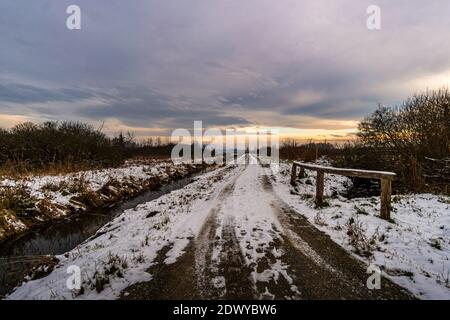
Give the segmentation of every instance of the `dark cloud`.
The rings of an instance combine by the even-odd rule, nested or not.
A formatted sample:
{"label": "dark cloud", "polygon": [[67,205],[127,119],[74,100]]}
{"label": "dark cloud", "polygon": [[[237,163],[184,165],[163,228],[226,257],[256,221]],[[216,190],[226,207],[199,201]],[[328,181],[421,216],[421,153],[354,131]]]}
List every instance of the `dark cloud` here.
{"label": "dark cloud", "polygon": [[250,124],[250,122],[242,118],[228,115],[221,110],[218,110],[201,105],[197,105],[196,102],[186,96],[178,95],[173,96],[160,93],[145,88],[140,87],[136,88],[124,88],[116,89],[114,94],[110,94],[104,95],[105,103],[101,105],[90,106],[79,111],[78,115],[99,120],[107,118],[116,118],[128,125],[141,127],[157,125],[167,125],[179,127],[187,127],[192,125],[193,121],[198,120],[203,120],[205,124],[212,126],[223,125],[237,125]]}
{"label": "dark cloud", "polygon": [[38,103],[42,103],[55,101],[66,102],[75,102],[93,97],[94,96],[90,91],[74,88],[51,89],[47,89],[25,84],[15,83],[0,84],[0,103],[2,102],[22,104]]}
{"label": "dark cloud", "polygon": [[128,126],[169,127],[188,126],[192,120],[201,120],[211,125],[241,125],[258,123],[260,114],[277,114],[263,122],[276,126],[303,124],[292,117],[312,117],[329,120],[358,120],[375,108],[377,102],[396,103],[418,89],[440,85],[429,78],[450,71],[450,45],[446,39],[449,26],[450,1],[440,0],[430,3],[417,0],[377,1],[382,10],[382,31],[370,32],[365,28],[366,8],[374,1],[364,0],[331,0],[321,1],[269,0],[227,1],[139,0],[128,2],[117,0],[75,0],[82,10],[82,31],[70,31],[65,28],[66,7],[75,2],[67,0],[17,0],[0,2],[0,67],[0,113],[49,117],[64,115],[87,120],[118,119]]}

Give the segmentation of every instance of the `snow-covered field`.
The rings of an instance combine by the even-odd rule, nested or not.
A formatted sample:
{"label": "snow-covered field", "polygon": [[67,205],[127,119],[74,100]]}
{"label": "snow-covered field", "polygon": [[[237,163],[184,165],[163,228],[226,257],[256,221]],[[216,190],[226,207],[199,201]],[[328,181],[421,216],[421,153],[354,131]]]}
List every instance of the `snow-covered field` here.
{"label": "snow-covered field", "polygon": [[[254,265],[268,249],[276,258],[284,254],[269,245],[279,238],[282,227],[270,207],[275,195],[305,217],[319,229],[330,235],[332,239],[366,263],[378,266],[385,275],[420,298],[427,299],[450,299],[449,275],[450,269],[450,197],[427,194],[393,196],[393,223],[379,219],[379,197],[363,198],[348,200],[338,194],[352,184],[346,177],[325,175],[325,192],[329,206],[321,209],[314,209],[315,178],[312,173],[295,188],[290,185],[290,165],[284,163],[275,171],[257,165],[224,167],[196,178],[194,182],[181,189],[126,211],[98,231],[96,235],[71,251],[57,257],[60,261],[54,270],[44,278],[28,281],[6,298],[11,299],[117,299],[131,284],[152,280],[152,275],[147,271],[157,258],[158,250],[170,247],[165,257],[164,264],[173,264],[187,249],[188,243],[201,233],[201,229],[211,212],[217,212],[217,220],[222,221],[217,230],[216,238],[220,240],[224,228],[233,228],[247,266]],[[284,264],[274,264],[263,272],[251,272],[255,282],[263,282],[282,277],[289,282],[288,266]],[[71,266],[80,266],[82,280],[81,291],[67,289],[67,281],[71,275],[67,273]],[[264,174],[270,175],[274,194],[264,193],[260,178]],[[212,254],[219,260],[221,248],[217,247]],[[268,291],[262,298],[271,298]],[[296,287],[292,285],[291,290],[295,293]]]}
{"label": "snow-covered field", "polygon": [[[392,203],[393,208],[392,212],[393,224],[379,218],[380,197],[346,199],[338,195],[351,185],[351,180],[343,176],[325,175],[325,193],[330,206],[320,209],[314,209],[315,181],[315,172],[307,171],[308,177],[298,183],[296,189],[290,185],[290,164],[281,164],[279,173],[274,176],[274,189],[280,198],[306,217],[319,229],[330,235],[333,240],[365,262],[379,267],[382,272],[398,284],[408,289],[420,299],[450,299],[450,197],[430,194],[417,194],[393,196]],[[349,236],[349,220],[352,228]],[[355,230],[361,233],[355,237]]]}
{"label": "snow-covered field", "polygon": [[187,176],[192,170],[192,166],[184,164],[174,164],[169,160],[147,160],[144,164],[126,163],[123,167],[79,172],[70,174],[53,176],[30,176],[17,179],[0,177],[0,195],[5,198],[11,197],[16,206],[12,208],[0,208],[0,240],[9,235],[25,231],[33,224],[48,220],[61,218],[78,211],[82,211],[90,207],[100,206],[105,202],[113,202],[136,194],[150,187],[169,182],[171,178]]}

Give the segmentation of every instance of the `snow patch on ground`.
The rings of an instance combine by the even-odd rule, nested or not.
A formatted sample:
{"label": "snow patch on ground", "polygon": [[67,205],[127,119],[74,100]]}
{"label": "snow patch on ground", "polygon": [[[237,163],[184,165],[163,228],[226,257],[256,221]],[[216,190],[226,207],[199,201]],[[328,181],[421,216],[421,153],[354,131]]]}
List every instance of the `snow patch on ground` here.
{"label": "snow patch on ground", "polygon": [[[393,196],[392,201],[393,208],[392,213],[393,223],[379,219],[380,201],[379,197],[353,199],[349,200],[339,195],[351,185],[351,180],[345,177],[325,174],[325,193],[329,207],[315,209],[314,203],[315,187],[315,172],[307,171],[308,177],[299,182],[295,188],[290,185],[290,164],[282,163],[278,171],[272,175],[274,190],[280,198],[306,217],[319,229],[330,235],[332,239],[366,263],[378,266],[384,274],[400,285],[408,289],[419,298],[426,299],[450,299],[450,197],[441,195],[419,194]],[[368,242],[373,241],[372,256],[362,256],[355,253],[356,248],[348,234],[348,228],[349,220],[359,227]]]}
{"label": "snow patch on ground", "polygon": [[[118,298],[123,290],[134,283],[151,280],[151,275],[146,272],[157,256],[158,251],[164,247],[171,246],[171,250],[167,253],[165,263],[169,264],[174,262],[180,256],[191,238],[197,235],[220,189],[236,172],[233,167],[225,167],[203,175],[182,189],[174,191],[155,200],[125,211],[98,231],[95,235],[69,252],[56,257],[61,261],[53,272],[44,278],[30,281],[17,288],[7,299],[113,299]],[[67,270],[70,265],[80,266],[82,276],[82,292],[77,292],[68,289],[66,282],[69,276]]]}
{"label": "snow patch on ground", "polygon": [[[37,222],[60,218],[73,213],[86,210],[86,206],[80,200],[94,193],[100,194],[93,199],[109,201],[121,201],[121,193],[135,194],[145,189],[145,186],[153,182],[162,184],[168,182],[172,176],[184,176],[189,173],[187,165],[181,163],[177,165],[168,160],[160,160],[152,159],[140,164],[134,162],[126,163],[123,167],[98,170],[84,171],[62,175],[29,176],[18,178],[12,178],[0,177],[0,195],[11,191],[15,202],[25,201],[27,206],[26,213],[26,218],[32,218]],[[28,229],[28,224],[32,224],[30,219],[25,224],[19,220],[25,215],[21,213],[14,218],[9,217],[4,210],[0,212],[0,217],[4,222],[3,227],[0,223],[0,240],[7,229],[10,234]]]}
{"label": "snow patch on ground", "polygon": [[86,184],[86,187],[92,191],[96,191],[102,188],[105,184],[113,179],[120,182],[130,180],[148,179],[157,176],[162,180],[167,179],[170,172],[175,172],[176,167],[171,161],[159,160],[153,160],[153,163],[145,165],[127,164],[122,167],[78,172],[70,174],[58,175],[31,176],[17,179],[7,178],[0,179],[0,188],[6,188],[23,187],[29,190],[31,195],[38,199],[43,199],[47,196],[55,203],[65,205],[70,204],[70,198],[75,195],[72,193],[60,192],[63,190],[52,191],[52,188],[61,189],[58,187],[66,185],[69,186],[81,182]]}

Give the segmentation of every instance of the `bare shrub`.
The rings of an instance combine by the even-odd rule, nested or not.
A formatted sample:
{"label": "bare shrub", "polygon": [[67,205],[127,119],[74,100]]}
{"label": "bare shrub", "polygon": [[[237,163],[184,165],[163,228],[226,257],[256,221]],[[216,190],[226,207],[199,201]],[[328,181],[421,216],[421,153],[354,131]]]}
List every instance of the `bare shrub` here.
{"label": "bare shrub", "polygon": [[358,127],[358,140],[344,145],[337,159],[337,165],[358,168],[378,170],[387,170],[396,172],[399,178],[396,182],[396,189],[415,191],[433,190],[448,192],[447,186],[450,182],[450,161],[445,161],[450,155],[450,92],[447,88],[435,91],[429,91],[414,95],[399,106],[386,107],[380,105],[378,109],[360,123]]}
{"label": "bare shrub", "polygon": [[126,259],[121,257],[116,254],[109,252],[104,264],[103,268],[95,270],[93,275],[93,279],[89,279],[88,282],[89,285],[98,292],[102,292],[104,290],[105,286],[109,284],[111,278],[122,278],[126,269],[128,268],[128,263]]}
{"label": "bare shrub", "polygon": [[366,257],[371,257],[373,254],[373,252],[376,248],[377,236],[375,233],[370,239],[366,236],[364,227],[362,222],[359,222],[355,217],[351,217],[347,223],[346,228],[347,226],[347,234],[349,237],[349,243],[354,247],[355,253],[361,256]]}

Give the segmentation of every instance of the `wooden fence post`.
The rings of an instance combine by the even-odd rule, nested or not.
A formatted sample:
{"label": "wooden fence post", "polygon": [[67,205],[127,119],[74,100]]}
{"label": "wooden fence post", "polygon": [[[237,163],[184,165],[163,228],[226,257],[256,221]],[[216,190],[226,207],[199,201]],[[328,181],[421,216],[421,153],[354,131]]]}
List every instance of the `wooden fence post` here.
{"label": "wooden fence post", "polygon": [[299,176],[301,178],[305,178],[306,176],[305,170],[302,166],[300,169]]}
{"label": "wooden fence post", "polygon": [[382,178],[381,181],[381,201],[380,199],[381,205],[380,203],[381,209],[381,218],[386,220],[390,220],[391,197],[391,185],[392,179],[386,178]]}
{"label": "wooden fence post", "polygon": [[291,173],[291,185],[295,186],[296,184],[295,179],[296,181],[297,169],[297,165],[294,163],[293,162]]}
{"label": "wooden fence post", "polygon": [[323,202],[324,184],[324,172],[319,170],[317,171],[316,184],[316,197],[315,202],[318,207],[322,206]]}

